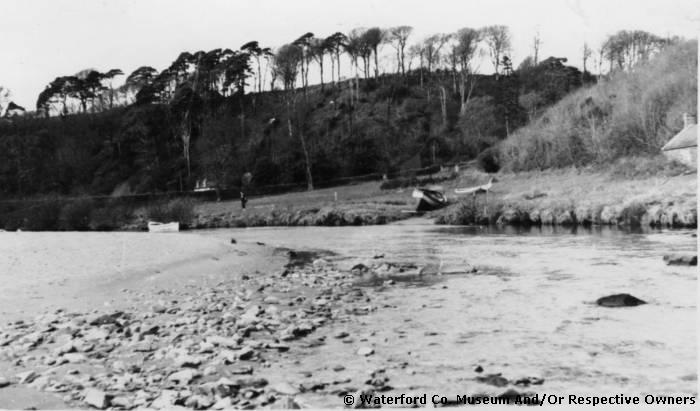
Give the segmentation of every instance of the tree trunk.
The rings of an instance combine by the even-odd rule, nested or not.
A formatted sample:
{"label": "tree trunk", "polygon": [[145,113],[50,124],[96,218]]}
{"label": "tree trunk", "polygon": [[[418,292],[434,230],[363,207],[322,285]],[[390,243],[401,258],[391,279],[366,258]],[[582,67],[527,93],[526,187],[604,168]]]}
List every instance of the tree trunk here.
{"label": "tree trunk", "polygon": [[441,102],[442,122],[443,128],[447,126],[447,117],[446,96],[446,91],[444,87],[445,86],[440,86],[441,96]]}
{"label": "tree trunk", "polygon": [[378,49],[376,48],[374,49],[375,63],[375,79],[378,79],[379,74],[378,63]]}
{"label": "tree trunk", "polygon": [[319,61],[320,74],[321,86],[321,90],[323,93],[324,89],[324,70],[323,61],[323,57],[322,55]]}

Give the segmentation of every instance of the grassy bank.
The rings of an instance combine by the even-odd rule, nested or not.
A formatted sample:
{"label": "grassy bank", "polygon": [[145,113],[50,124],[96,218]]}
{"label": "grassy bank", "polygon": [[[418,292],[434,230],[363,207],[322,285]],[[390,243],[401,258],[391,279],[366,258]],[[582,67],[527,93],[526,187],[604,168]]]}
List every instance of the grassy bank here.
{"label": "grassy bank", "polygon": [[[604,166],[556,169],[515,173],[487,174],[472,168],[455,173],[451,171],[423,177],[416,181],[374,181],[323,189],[251,198],[244,211],[238,200],[210,202],[176,198],[129,205],[112,200],[103,203],[86,200],[53,200],[22,208],[11,215],[0,216],[0,228],[32,230],[145,230],[148,220],[180,222],[182,227],[192,229],[267,226],[333,226],[385,224],[414,216],[416,201],[411,196],[413,186],[436,182],[444,189],[450,203],[447,208],[426,214],[438,224],[569,225],[610,225],[666,227],[693,227],[697,226],[696,193],[697,176],[695,172],[659,157],[637,157],[619,160]],[[492,177],[497,180],[487,196],[456,195],[453,189],[484,184]]]}
{"label": "grassy bank", "polygon": [[[605,225],[671,227],[697,227],[697,174],[657,157],[628,159],[603,167],[570,168],[516,173],[500,173],[494,176],[497,180],[488,196],[463,198],[436,214],[436,223],[442,224],[561,225]],[[477,172],[467,172],[454,183],[458,186],[468,186],[485,183],[490,176]]]}

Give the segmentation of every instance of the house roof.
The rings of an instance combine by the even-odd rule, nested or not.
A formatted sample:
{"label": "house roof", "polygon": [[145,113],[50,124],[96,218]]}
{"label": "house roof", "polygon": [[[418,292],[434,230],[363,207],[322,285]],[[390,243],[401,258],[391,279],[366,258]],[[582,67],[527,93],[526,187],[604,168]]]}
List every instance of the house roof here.
{"label": "house roof", "polygon": [[664,151],[692,147],[697,147],[698,143],[698,131],[697,124],[695,124],[685,128],[676,135],[663,146],[662,149]]}

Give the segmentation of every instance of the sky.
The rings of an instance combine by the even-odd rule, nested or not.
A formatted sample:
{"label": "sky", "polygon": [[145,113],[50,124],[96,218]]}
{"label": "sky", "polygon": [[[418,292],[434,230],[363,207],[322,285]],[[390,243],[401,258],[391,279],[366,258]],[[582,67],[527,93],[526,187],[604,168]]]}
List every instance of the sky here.
{"label": "sky", "polygon": [[[250,40],[258,40],[262,46],[278,47],[309,31],[323,38],[337,31],[346,32],[356,27],[409,25],[414,27],[413,42],[435,33],[450,33],[460,28],[502,24],[510,28],[513,40],[512,60],[517,64],[531,52],[533,35],[539,31],[541,39],[540,57],[556,56],[569,58],[569,63],[581,67],[581,47],[585,41],[596,48],[607,35],[622,29],[641,29],[660,35],[677,35],[696,39],[700,30],[700,3],[696,0],[362,0],[118,0],[0,0],[0,38],[3,44],[0,56],[0,85],[12,90],[12,100],[30,110],[34,109],[37,96],[56,76],[71,75],[89,67],[102,71],[120,67],[127,75],[142,64],[163,70],[182,52],[226,48],[236,49]],[[493,72],[491,65],[481,64],[481,72]],[[385,54],[393,50],[385,45]]]}

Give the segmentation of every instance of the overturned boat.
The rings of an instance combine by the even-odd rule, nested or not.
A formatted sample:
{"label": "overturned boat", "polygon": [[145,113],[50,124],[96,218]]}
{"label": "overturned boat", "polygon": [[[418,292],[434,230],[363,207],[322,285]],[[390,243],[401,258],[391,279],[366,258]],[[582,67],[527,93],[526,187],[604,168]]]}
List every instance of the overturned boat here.
{"label": "overturned boat", "polygon": [[422,188],[415,188],[411,197],[419,199],[416,209],[418,212],[435,210],[447,206],[447,200],[443,193],[440,191]]}
{"label": "overturned boat", "polygon": [[179,222],[175,222],[163,223],[152,221],[148,221],[148,231],[151,232],[161,233],[166,232],[179,232]]}

